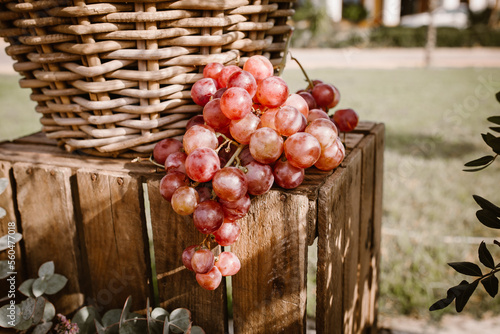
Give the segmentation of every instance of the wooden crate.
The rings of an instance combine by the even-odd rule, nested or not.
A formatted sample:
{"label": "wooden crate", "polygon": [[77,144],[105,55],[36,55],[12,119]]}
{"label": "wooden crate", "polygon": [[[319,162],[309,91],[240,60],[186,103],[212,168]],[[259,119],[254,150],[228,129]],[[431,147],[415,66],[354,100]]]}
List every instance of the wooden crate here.
{"label": "wooden crate", "polygon": [[[293,190],[273,189],[267,194],[253,198],[250,213],[241,221],[242,235],[232,249],[241,259],[242,268],[229,285],[225,282],[214,292],[205,291],[197,285],[193,273],[183,268],[180,255],[185,247],[203,239],[188,217],[177,216],[159,194],[158,187],[162,174],[150,163],[133,163],[129,160],[93,157],[66,153],[40,133],[0,144],[0,177],[8,177],[11,186],[0,198],[0,206],[7,209],[8,215],[4,220],[15,221],[23,237],[18,254],[18,271],[24,278],[35,277],[40,264],[50,260],[55,261],[56,271],[69,278],[69,282],[62,292],[52,298],[58,312],[69,313],[84,304],[92,304],[103,310],[121,307],[127,296],[133,295],[133,309],[144,310],[148,296],[153,302],[153,267],[155,271],[160,305],[169,310],[184,306],[192,311],[194,323],[203,327],[208,334],[228,332],[228,314],[227,291],[231,287],[234,333],[306,333],[306,299],[308,256],[308,246],[317,241],[316,329],[318,333],[374,333],[376,326],[382,197],[384,125],[364,122],[346,137],[348,153],[342,165],[333,172],[308,171],[304,184]],[[152,264],[147,219],[151,225],[155,267]]]}

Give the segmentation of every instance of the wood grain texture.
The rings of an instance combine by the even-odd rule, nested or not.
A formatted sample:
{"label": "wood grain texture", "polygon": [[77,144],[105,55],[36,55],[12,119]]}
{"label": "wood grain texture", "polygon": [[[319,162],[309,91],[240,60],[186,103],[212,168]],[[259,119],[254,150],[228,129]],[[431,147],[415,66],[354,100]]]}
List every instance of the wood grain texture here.
{"label": "wood grain texture", "polygon": [[307,230],[307,216],[309,204],[309,198],[304,195],[287,193],[279,190],[272,190],[266,194],[253,198],[250,211],[240,222],[242,230],[239,240],[231,247],[233,252],[240,258],[242,265],[240,272],[232,278],[234,326],[235,333],[306,333],[306,316]]}
{"label": "wood grain texture", "polygon": [[161,305],[169,311],[179,307],[188,308],[192,313],[193,323],[200,326],[208,333],[227,333],[227,308],[225,278],[217,289],[213,291],[207,291],[200,287],[195,278],[195,273],[188,270],[183,266],[181,256],[184,249],[191,245],[200,243],[206,237],[195,229],[191,216],[181,216],[174,212],[170,204],[159,194],[159,184],[161,176],[149,178],[147,182],[150,205],[156,267]]}
{"label": "wood grain texture", "polygon": [[31,278],[38,278],[38,269],[40,265],[48,261],[54,261],[56,273],[62,274],[68,278],[68,282],[64,289],[51,299],[58,311],[66,314],[74,311],[83,304],[84,300],[80,279],[81,274],[79,245],[76,232],[70,181],[71,170],[67,168],[23,163],[17,163],[12,167],[15,178],[18,208],[20,215],[25,253],[25,260],[27,267],[27,276]]}
{"label": "wood grain texture", "polygon": [[150,295],[150,286],[149,249],[147,242],[147,231],[143,209],[144,202],[143,198],[142,185],[139,178],[122,173],[81,169],[76,172],[79,207],[78,211],[81,222],[80,238],[85,246],[84,257],[87,265],[86,272],[88,297],[87,301],[103,310],[114,308],[122,308],[126,298],[130,295],[133,301],[132,310],[145,309],[147,299]]}

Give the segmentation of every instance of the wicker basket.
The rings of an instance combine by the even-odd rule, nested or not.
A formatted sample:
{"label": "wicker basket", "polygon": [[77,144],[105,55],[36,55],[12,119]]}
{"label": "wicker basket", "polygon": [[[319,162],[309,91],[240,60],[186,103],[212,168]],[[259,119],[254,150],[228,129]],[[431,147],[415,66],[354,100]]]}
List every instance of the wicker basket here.
{"label": "wicker basket", "polygon": [[256,54],[264,54],[277,66],[282,60],[285,43],[291,29],[285,22],[293,12],[293,1],[276,0],[272,1],[231,0],[123,1],[73,0],[0,0],[0,34],[10,45],[5,52],[17,61],[13,68],[22,75],[19,86],[32,89],[31,99],[37,102],[36,111],[41,114],[42,129],[50,138],[54,138],[69,151],[77,150],[94,155],[111,156],[148,156],[156,143],[163,138],[181,136],[188,119],[203,110],[190,99],[190,86],[201,77],[202,66],[214,61],[241,66],[247,57]]}

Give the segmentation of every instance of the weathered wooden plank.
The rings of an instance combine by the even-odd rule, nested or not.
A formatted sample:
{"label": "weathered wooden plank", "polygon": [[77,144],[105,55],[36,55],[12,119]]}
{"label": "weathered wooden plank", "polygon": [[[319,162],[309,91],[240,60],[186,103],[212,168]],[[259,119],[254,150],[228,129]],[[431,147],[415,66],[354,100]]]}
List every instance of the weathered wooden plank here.
{"label": "weathered wooden plank", "polygon": [[113,308],[121,308],[128,296],[132,296],[134,310],[144,309],[146,305],[146,300],[150,295],[150,260],[147,239],[147,230],[143,208],[144,204],[142,186],[139,178],[122,173],[94,170],[80,169],[76,174],[79,207],[77,212],[81,221],[81,227],[80,236],[84,245],[84,257],[87,267],[89,296],[88,301],[103,310]]}
{"label": "weathered wooden plank", "polygon": [[309,202],[308,196],[289,193],[278,190],[272,190],[266,194],[252,199],[252,206],[247,216],[241,219],[240,223],[242,230],[239,240],[231,247],[234,253],[240,258],[242,265],[240,272],[232,278],[234,329],[235,333],[305,333],[306,327],[307,221]]}
{"label": "weathered wooden plank", "polygon": [[346,179],[346,169],[342,168],[337,168],[335,172],[328,178],[320,190],[318,200],[318,242],[316,310],[316,329],[318,333],[330,334],[338,334],[343,333],[343,273],[344,251],[344,221],[346,216],[345,207],[346,198],[345,193],[347,184]]}
{"label": "weathered wooden plank", "polygon": [[370,269],[372,257],[373,219],[374,200],[375,142],[375,135],[368,135],[362,140],[358,146],[362,153],[361,188],[360,222],[359,231],[359,248],[357,297],[356,301],[355,318],[356,319],[354,333],[364,333],[374,325],[370,322],[372,309],[370,304],[371,300],[370,291],[371,283],[371,271]]}
{"label": "weathered wooden plank", "polygon": [[205,290],[198,285],[194,273],[188,270],[183,266],[181,256],[184,249],[191,245],[200,243],[206,237],[195,229],[190,216],[181,216],[175,213],[169,203],[159,194],[159,183],[161,176],[148,178],[147,183],[151,214],[156,268],[161,306],[170,311],[179,307],[188,308],[192,313],[194,324],[201,326],[207,333],[227,333],[227,306],[225,278],[217,290],[212,291]]}
{"label": "weathered wooden plank", "polygon": [[81,273],[79,247],[76,233],[70,180],[71,170],[67,168],[21,163],[15,163],[13,169],[16,184],[17,202],[20,215],[25,252],[25,261],[27,265],[27,276],[31,278],[38,278],[38,269],[40,265],[48,261],[54,261],[56,273],[62,274],[68,278],[68,282],[65,288],[55,296],[51,298],[58,310],[64,314],[70,313],[83,304],[84,298],[79,278]]}

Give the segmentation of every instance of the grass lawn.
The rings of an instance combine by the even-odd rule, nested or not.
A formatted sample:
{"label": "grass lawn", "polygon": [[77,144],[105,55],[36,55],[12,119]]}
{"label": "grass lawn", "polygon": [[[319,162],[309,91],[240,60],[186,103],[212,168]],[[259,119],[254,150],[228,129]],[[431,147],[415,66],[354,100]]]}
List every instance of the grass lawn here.
{"label": "grass lawn", "polygon": [[[429,317],[428,307],[436,300],[446,296],[446,289],[459,283],[464,277],[453,272],[445,263],[466,260],[477,262],[477,248],[482,238],[500,238],[498,231],[485,228],[475,218],[476,205],[471,194],[478,194],[499,205],[500,164],[496,163],[485,171],[470,174],[462,171],[464,162],[489,154],[488,148],[483,144],[480,133],[488,130],[487,116],[500,115],[500,105],[495,101],[494,93],[500,90],[500,69],[427,69],[371,70],[347,70],[326,69],[309,71],[310,76],[336,84],[342,95],[339,107],[353,107],[359,114],[361,119],[386,123],[386,139],[384,189],[384,202],[380,307],[381,314],[406,314]],[[39,130],[38,115],[33,111],[34,103],[29,101],[29,91],[18,87],[18,76],[0,76],[0,140],[10,139]],[[500,310],[500,298],[479,300],[474,297],[464,311],[476,314]],[[286,70],[284,76],[293,92],[306,85],[299,70]],[[500,249],[490,245],[493,255],[500,259]]]}

